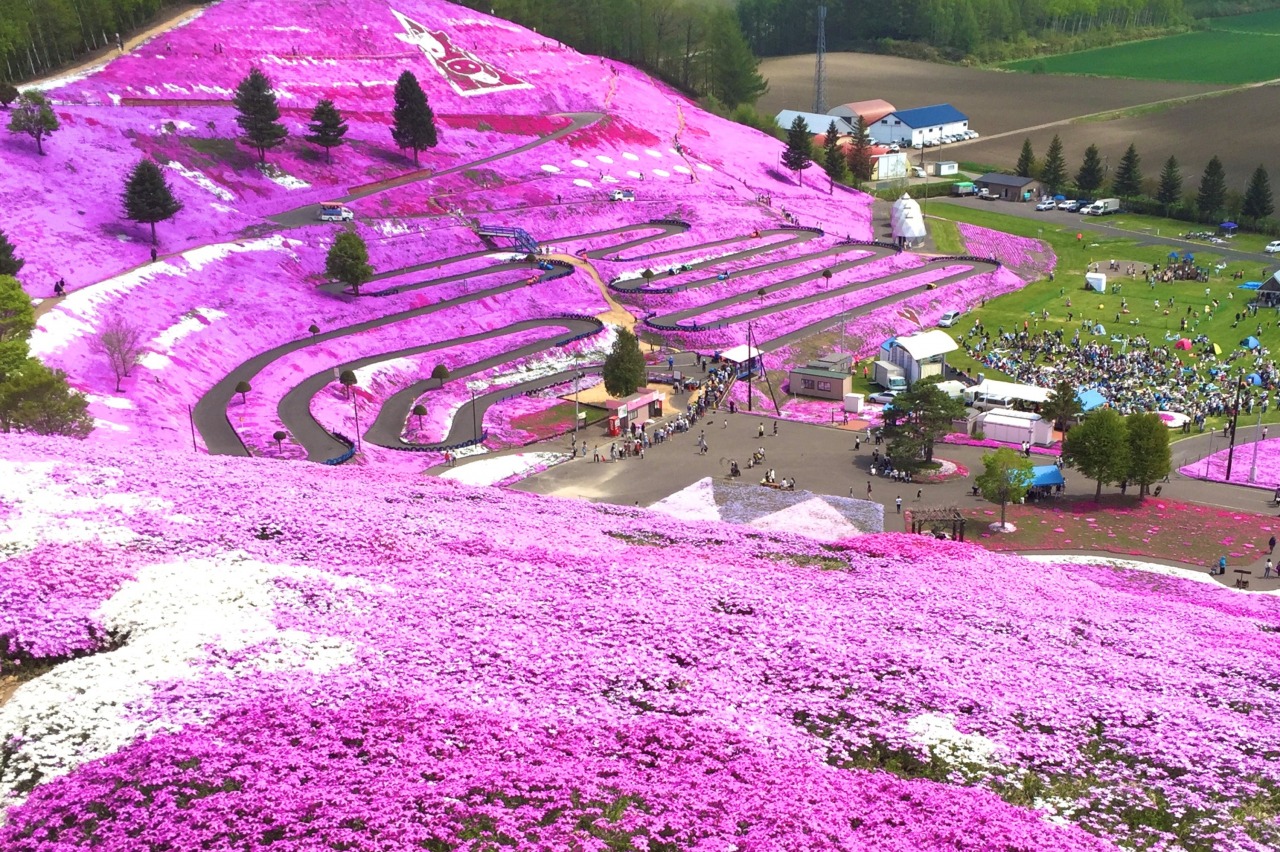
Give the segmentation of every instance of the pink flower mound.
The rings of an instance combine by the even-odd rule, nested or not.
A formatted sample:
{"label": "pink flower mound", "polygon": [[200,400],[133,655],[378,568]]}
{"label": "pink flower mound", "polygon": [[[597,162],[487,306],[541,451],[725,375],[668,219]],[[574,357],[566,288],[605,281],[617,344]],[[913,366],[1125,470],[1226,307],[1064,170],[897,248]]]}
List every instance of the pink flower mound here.
{"label": "pink flower mound", "polygon": [[[1280,438],[1271,438],[1265,441],[1236,444],[1230,482],[1238,484],[1250,484],[1272,489],[1280,487]],[[1185,476],[1201,479],[1225,481],[1229,450],[1222,450],[1205,458],[1181,467],[1178,472]],[[1256,471],[1254,469],[1255,447],[1257,452]],[[1256,472],[1256,476],[1251,481],[1250,476]]]}
{"label": "pink flower mound", "polygon": [[[1061,830],[984,792],[901,779],[882,773],[832,771],[804,754],[781,758],[718,721],[647,713],[606,726],[565,721],[519,725],[506,715],[441,707],[419,693],[361,690],[357,697],[324,706],[287,692],[238,705],[207,726],[145,740],[69,778],[44,786],[1,836],[15,849],[53,848],[52,837],[92,836],[97,850],[136,850],[135,826],[127,819],[92,819],[99,802],[127,814],[145,801],[147,820],[170,845],[195,849],[210,841],[212,824],[229,837],[301,848],[348,844],[386,849],[489,848],[488,844],[533,850],[588,848],[589,838],[611,838],[615,849],[713,849],[732,836],[738,849],[885,850],[1103,850],[1110,847],[1078,830]],[[325,755],[323,761],[299,761],[303,752]],[[44,827],[51,820],[63,828],[49,835]]]}
{"label": "pink flower mound", "polygon": [[[1174,579],[1101,568],[1044,567],[974,547],[907,535],[871,535],[828,546],[804,538],[399,475],[271,461],[111,451],[85,443],[3,438],[9,556],[0,590],[0,644],[9,656],[90,656],[23,686],[0,715],[0,802],[9,802],[0,849],[41,850],[97,841],[104,850],[136,848],[136,825],[178,849],[220,844],[225,837],[409,850],[421,840],[511,836],[519,849],[566,848],[600,828],[700,849],[744,824],[743,849],[1093,849],[1146,846],[1171,834],[1190,847],[1257,851],[1280,843],[1274,820],[1249,807],[1280,781],[1260,719],[1280,713],[1273,634],[1280,626],[1277,601]],[[1033,800],[1076,825],[1066,830],[1046,825]],[[65,712],[55,684],[77,684]]]}
{"label": "pink flower mound", "polygon": [[958,223],[957,228],[971,253],[978,256],[996,258],[1025,277],[1034,278],[1045,276],[1056,267],[1056,255],[1048,244],[1038,240],[1013,235],[965,223]]}

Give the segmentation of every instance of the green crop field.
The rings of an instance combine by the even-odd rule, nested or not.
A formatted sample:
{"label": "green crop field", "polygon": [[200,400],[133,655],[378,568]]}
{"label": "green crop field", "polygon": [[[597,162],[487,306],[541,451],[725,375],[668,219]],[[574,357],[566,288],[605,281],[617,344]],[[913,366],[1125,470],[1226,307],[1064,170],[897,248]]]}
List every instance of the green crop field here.
{"label": "green crop field", "polygon": [[1241,33],[1259,33],[1280,35],[1280,8],[1265,11],[1242,15],[1211,19],[1205,22],[1212,30],[1227,31]]}
{"label": "green crop field", "polygon": [[[1280,9],[1251,15],[1219,19],[1210,30],[1054,56],[1007,63],[1002,67],[1017,71],[1042,71],[1053,74],[1068,74],[1221,84],[1238,84],[1280,78]],[[1236,26],[1249,26],[1250,30],[1235,30]]]}

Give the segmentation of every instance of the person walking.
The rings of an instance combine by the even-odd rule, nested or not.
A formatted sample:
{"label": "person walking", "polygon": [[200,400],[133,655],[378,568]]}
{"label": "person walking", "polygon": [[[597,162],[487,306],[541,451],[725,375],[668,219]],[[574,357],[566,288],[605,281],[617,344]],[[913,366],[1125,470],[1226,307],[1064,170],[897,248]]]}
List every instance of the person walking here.
{"label": "person walking", "polygon": [[867,497],[870,498],[872,493],[872,485],[871,480],[868,479],[866,489]]}
{"label": "person walking", "polygon": [[1271,557],[1269,556],[1266,560],[1264,568],[1264,578],[1270,578],[1273,567],[1273,562]]}
{"label": "person walking", "polygon": [[902,508],[902,500],[901,496],[897,496],[895,500],[896,510],[897,514],[901,514]]}
{"label": "person walking", "polygon": [[861,440],[859,436],[855,436],[855,451],[860,451],[860,444]]}
{"label": "person walking", "polygon": [[1277,539],[1275,535],[1272,535],[1269,540],[1269,554],[1273,554],[1275,550]]}

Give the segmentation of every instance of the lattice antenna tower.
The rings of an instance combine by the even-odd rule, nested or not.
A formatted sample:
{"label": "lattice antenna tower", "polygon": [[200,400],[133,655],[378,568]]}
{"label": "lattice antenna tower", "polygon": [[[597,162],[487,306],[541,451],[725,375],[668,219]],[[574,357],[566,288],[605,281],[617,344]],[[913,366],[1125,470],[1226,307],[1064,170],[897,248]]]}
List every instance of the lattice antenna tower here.
{"label": "lattice antenna tower", "polygon": [[826,69],[825,65],[826,51],[825,24],[827,8],[824,4],[817,7],[817,37],[815,83],[815,113],[823,114],[827,111],[825,88],[826,90]]}

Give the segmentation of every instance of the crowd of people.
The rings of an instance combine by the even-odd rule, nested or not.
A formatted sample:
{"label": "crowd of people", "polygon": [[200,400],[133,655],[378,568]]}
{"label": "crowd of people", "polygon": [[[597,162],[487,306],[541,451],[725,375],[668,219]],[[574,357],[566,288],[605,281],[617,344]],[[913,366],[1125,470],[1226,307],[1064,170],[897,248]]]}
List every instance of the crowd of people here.
{"label": "crowd of people", "polygon": [[962,342],[968,352],[983,364],[1011,376],[1018,382],[1049,388],[1064,380],[1078,390],[1097,390],[1111,407],[1123,414],[1139,411],[1178,411],[1202,427],[1205,418],[1229,413],[1236,400],[1236,381],[1247,376],[1256,376],[1241,395],[1241,413],[1252,413],[1257,406],[1266,414],[1277,382],[1277,366],[1266,350],[1238,348],[1218,356],[1204,335],[1193,342],[1197,359],[1192,365],[1183,364],[1173,348],[1178,337],[1155,344],[1144,335],[1095,336],[1097,322],[1086,318],[1068,339],[1063,329],[1008,331],[999,329],[994,340],[980,322],[974,324]]}

